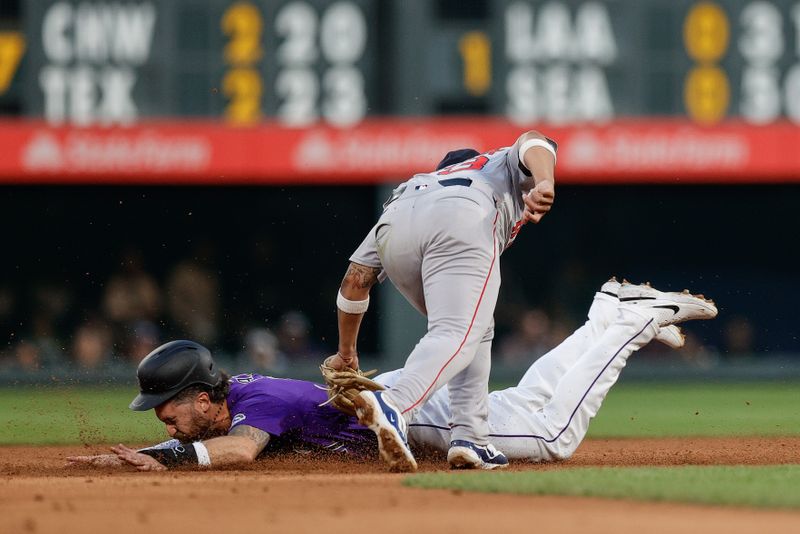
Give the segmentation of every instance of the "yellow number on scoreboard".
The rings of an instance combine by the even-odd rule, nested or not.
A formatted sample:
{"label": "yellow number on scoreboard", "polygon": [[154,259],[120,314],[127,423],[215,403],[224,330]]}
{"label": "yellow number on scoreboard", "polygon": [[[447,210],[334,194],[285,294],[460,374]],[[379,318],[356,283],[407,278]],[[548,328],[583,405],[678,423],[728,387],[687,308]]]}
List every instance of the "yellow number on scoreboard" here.
{"label": "yellow number on scoreboard", "polygon": [[473,31],[465,34],[459,41],[459,49],[464,66],[463,73],[463,82],[466,89],[472,96],[481,96],[486,94],[491,85],[491,45],[486,33],[479,31]]}
{"label": "yellow number on scoreboard", "polygon": [[226,61],[230,64],[237,65],[248,65],[256,62],[261,59],[263,52],[261,46],[261,37],[263,26],[263,21],[260,11],[252,4],[245,2],[240,2],[231,6],[225,13],[222,20],[222,28],[226,35],[230,36],[230,40],[224,51]]}
{"label": "yellow number on scoreboard", "polygon": [[715,66],[700,66],[692,69],[686,80],[684,90],[684,100],[689,114],[695,121],[706,124],[716,123],[724,117],[727,111],[730,99],[730,91],[728,78],[723,70]]}
{"label": "yellow number on scoreboard", "polygon": [[259,73],[254,67],[264,54],[261,45],[263,20],[259,9],[249,2],[237,2],[227,9],[222,18],[222,29],[230,39],[224,50],[225,61],[233,68],[225,73],[222,84],[224,94],[229,98],[229,103],[225,110],[226,119],[233,124],[243,126],[255,124],[261,117],[261,103],[263,84]]}
{"label": "yellow number on scoreboard", "polygon": [[685,20],[684,27],[684,41],[685,47],[690,57],[697,62],[715,62],[722,58],[727,50],[729,39],[729,24],[727,16],[721,7],[711,2],[700,2],[692,7]]}
{"label": "yellow number on scoreboard", "polygon": [[240,68],[228,71],[223,80],[223,92],[231,100],[225,111],[227,120],[238,125],[250,125],[255,123],[261,118],[261,107],[262,83],[260,75],[253,69]]}
{"label": "yellow number on scoreboard", "polygon": [[683,36],[685,49],[690,57],[699,64],[691,69],[685,80],[684,87],[684,101],[686,109],[693,120],[706,124],[716,123],[725,117],[730,101],[730,89],[728,77],[716,64],[726,54],[730,36],[729,22],[726,14],[720,6],[712,2],[703,1],[696,4],[690,9],[684,22]]}
{"label": "yellow number on scoreboard", "polygon": [[25,50],[25,41],[23,36],[18,32],[0,32],[0,94],[6,92],[10,86]]}

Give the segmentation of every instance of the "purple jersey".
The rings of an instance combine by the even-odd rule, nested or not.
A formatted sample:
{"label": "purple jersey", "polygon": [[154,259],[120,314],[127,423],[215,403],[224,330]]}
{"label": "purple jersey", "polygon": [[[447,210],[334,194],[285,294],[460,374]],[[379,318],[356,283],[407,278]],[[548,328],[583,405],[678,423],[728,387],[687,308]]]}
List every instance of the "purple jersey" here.
{"label": "purple jersey", "polygon": [[231,389],[227,401],[232,420],[231,428],[243,424],[268,432],[271,436],[265,451],[288,448],[305,450],[324,449],[343,453],[366,454],[375,450],[376,442],[374,434],[364,426],[359,425],[356,419],[346,415],[329,405],[319,406],[329,398],[323,386],[305,381],[268,377],[255,374],[242,374],[231,377]]}

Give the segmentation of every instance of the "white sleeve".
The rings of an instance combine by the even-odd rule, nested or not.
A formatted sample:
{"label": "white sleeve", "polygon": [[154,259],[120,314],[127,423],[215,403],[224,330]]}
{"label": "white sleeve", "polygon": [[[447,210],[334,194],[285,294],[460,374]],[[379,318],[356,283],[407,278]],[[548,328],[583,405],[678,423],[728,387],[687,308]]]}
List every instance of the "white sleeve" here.
{"label": "white sleeve", "polygon": [[378,254],[375,239],[377,225],[372,228],[354,253],[350,256],[349,261],[369,267],[380,268],[381,270],[378,276],[378,280],[381,284],[387,277],[386,272],[382,268],[381,261]]}
{"label": "white sleeve", "polygon": [[553,156],[555,161],[557,161],[557,154],[556,149],[550,141],[537,138],[529,139],[521,144],[519,150],[519,159],[521,164],[525,166],[524,159],[524,155],[527,150],[534,147],[540,147],[550,152]]}

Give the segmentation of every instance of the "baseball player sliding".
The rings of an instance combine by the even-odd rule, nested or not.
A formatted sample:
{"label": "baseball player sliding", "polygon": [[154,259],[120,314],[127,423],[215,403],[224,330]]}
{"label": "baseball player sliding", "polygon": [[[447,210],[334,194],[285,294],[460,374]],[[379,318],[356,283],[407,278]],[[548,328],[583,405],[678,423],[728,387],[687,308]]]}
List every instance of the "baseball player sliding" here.
{"label": "baseball player sliding", "polygon": [[[287,450],[324,450],[340,454],[373,455],[376,442],[374,434],[359,422],[329,405],[326,389],[314,383],[248,374],[228,378],[216,365],[207,349],[190,341],[174,341],[157,348],[140,363],[137,373],[141,393],[131,402],[131,410],[154,410],[173,440],[139,451],[120,445],[112,447],[113,455],[69,457],[69,463],[103,466],[129,464],[142,471],[161,470],[182,464],[212,467],[252,461],[263,452]],[[688,320],[713,318],[718,313],[713,303],[700,295],[661,292],[647,285],[620,284],[611,279],[594,296],[586,323],[558,346],[531,365],[517,386],[489,394],[487,403],[489,436],[510,458],[538,462],[570,458],[583,439],[590,423],[631,355],[655,338],[677,347],[682,346],[683,336],[674,324]],[[446,388],[439,388],[409,423],[409,445],[449,453],[453,435],[452,420],[453,408]],[[376,380],[392,391],[408,371],[404,369],[379,375]]]}
{"label": "baseball player sliding", "polygon": [[520,136],[512,146],[483,153],[468,149],[450,152],[434,172],[416,175],[398,187],[384,206],[383,214],[352,256],[337,298],[339,345],[332,367],[358,369],[357,338],[362,317],[368,306],[370,288],[385,276],[428,321],[428,330],[407,358],[403,373],[386,392],[365,392],[353,401],[361,423],[376,432],[381,456],[396,471],[415,471],[416,462],[407,442],[408,424],[437,390],[449,383],[451,430],[448,460],[452,467],[475,468],[505,467],[509,460],[490,443],[488,391],[494,311],[500,285],[500,254],[512,243],[522,225],[539,222],[553,204],[557,143],[532,130]]}

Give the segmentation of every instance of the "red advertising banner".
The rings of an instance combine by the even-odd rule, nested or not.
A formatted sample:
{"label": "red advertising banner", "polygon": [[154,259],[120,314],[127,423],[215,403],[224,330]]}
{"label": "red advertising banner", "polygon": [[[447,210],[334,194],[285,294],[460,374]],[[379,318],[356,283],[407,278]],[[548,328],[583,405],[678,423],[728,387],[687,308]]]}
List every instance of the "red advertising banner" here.
{"label": "red advertising banner", "polygon": [[[130,127],[99,128],[55,127],[37,121],[0,121],[0,183],[200,184],[345,184],[397,182],[418,172],[430,171],[448,150],[467,147],[483,150],[510,145],[525,128],[497,119],[481,117],[451,119],[370,119],[348,130],[322,126],[297,130],[267,123],[251,128],[236,128],[212,121],[156,121],[139,123]],[[645,183],[771,183],[800,182],[800,127],[787,122],[756,126],[733,122],[706,128],[675,119],[617,121],[603,126],[539,127],[540,131],[560,142],[557,177],[561,183],[584,184]]]}

